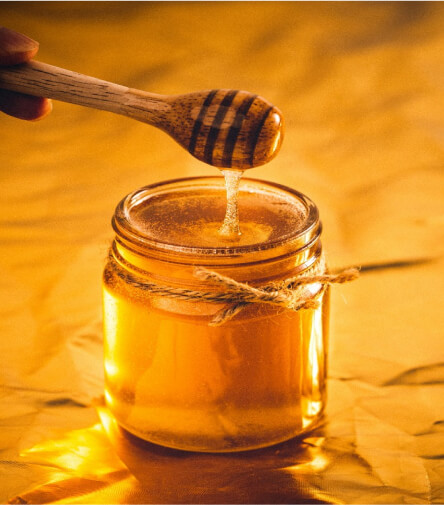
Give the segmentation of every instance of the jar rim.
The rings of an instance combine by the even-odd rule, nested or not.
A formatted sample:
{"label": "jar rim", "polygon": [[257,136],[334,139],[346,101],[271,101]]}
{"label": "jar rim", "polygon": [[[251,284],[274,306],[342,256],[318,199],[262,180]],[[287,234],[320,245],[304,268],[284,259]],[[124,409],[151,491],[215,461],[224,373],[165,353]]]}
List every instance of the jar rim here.
{"label": "jar rim", "polygon": [[143,235],[131,222],[131,209],[149,197],[179,190],[184,188],[188,189],[208,187],[220,187],[223,183],[223,177],[209,176],[199,176],[172,179],[158,182],[145,186],[130,193],[121,200],[117,206],[113,217],[112,224],[117,236],[133,249],[140,253],[156,252],[176,256],[187,262],[194,258],[199,259],[220,258],[237,258],[242,257],[245,261],[249,256],[268,251],[274,256],[279,254],[277,250],[282,247],[291,246],[291,251],[297,251],[311,243],[319,236],[321,228],[318,209],[312,200],[305,195],[289,187],[276,183],[253,178],[242,178],[241,188],[260,188],[264,191],[273,191],[277,194],[286,196],[302,204],[306,211],[303,221],[299,227],[293,231],[268,242],[236,246],[229,245],[225,246],[211,247],[179,246]]}

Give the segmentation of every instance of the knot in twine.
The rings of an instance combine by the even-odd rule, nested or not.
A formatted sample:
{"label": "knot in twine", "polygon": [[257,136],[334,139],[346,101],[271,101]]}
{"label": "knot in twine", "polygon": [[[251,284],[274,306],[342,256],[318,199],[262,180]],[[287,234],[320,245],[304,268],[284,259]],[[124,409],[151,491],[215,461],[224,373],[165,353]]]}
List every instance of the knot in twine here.
{"label": "knot in twine", "polygon": [[266,303],[296,311],[304,309],[314,309],[319,307],[319,301],[314,298],[308,290],[304,290],[302,287],[313,284],[320,284],[324,286],[349,282],[359,278],[359,268],[350,268],[331,274],[325,273],[325,262],[322,256],[319,261],[313,266],[299,275],[279,282],[270,283],[257,287],[241,282],[202,267],[195,267],[193,273],[196,278],[200,280],[210,282],[223,287],[224,291],[199,291],[163,285],[147,281],[117,267],[115,261],[110,264],[117,275],[127,283],[138,289],[162,296],[188,301],[198,301],[229,304],[215,314],[209,324],[211,326],[219,326],[230,320],[244,308],[251,303]]}
{"label": "knot in twine", "polygon": [[312,271],[315,267],[300,275],[277,283],[271,283],[258,287],[254,287],[201,267],[195,267],[193,276],[204,281],[210,281],[223,286],[227,293],[231,295],[233,304],[218,311],[208,325],[213,326],[219,326],[231,319],[246,306],[251,303],[266,303],[296,311],[304,309],[315,309],[319,307],[319,301],[311,297],[309,293],[303,294],[301,288],[311,284],[320,284],[324,286],[335,283],[339,284],[353,281],[359,277],[359,270],[355,268],[346,269],[335,274],[314,275]]}

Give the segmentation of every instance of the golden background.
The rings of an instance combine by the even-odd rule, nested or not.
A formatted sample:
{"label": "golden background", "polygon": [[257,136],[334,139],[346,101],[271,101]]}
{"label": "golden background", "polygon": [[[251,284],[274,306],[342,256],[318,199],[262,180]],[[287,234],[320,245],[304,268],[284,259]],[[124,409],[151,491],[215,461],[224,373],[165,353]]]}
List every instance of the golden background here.
{"label": "golden background", "polygon": [[26,503],[443,503],[444,366],[442,293],[444,124],[444,5],[440,2],[320,2],[203,3],[87,2],[1,2],[0,23],[40,41],[38,60],[124,85],[164,94],[219,88],[244,89],[263,95],[283,111],[287,128],[281,153],[268,165],[252,170],[248,175],[289,185],[310,196],[319,206],[324,227],[323,241],[331,266],[367,265],[359,281],[333,289],[328,412],[324,424],[302,439],[243,455],[209,456],[165,450],[124,437],[99,405],[102,389],[101,273],[112,236],[110,220],[117,202],[130,191],[150,183],[174,177],[217,174],[215,169],[196,160],[163,133],[149,126],[105,112],[55,102],[53,113],[41,122],[27,123],[2,115],[0,119],[0,301],[0,424],[0,499]]}

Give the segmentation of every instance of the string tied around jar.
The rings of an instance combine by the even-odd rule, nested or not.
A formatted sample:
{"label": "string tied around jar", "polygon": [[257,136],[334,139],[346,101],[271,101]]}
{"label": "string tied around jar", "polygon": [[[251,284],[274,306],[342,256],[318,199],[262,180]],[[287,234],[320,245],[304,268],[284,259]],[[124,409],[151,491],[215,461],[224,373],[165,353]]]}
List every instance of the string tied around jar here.
{"label": "string tied around jar", "polygon": [[309,293],[302,290],[304,286],[315,284],[326,286],[330,284],[339,284],[353,281],[359,277],[359,268],[350,268],[331,274],[325,272],[325,262],[322,257],[319,263],[297,276],[280,281],[266,284],[259,287],[254,287],[246,283],[239,282],[213,271],[208,270],[202,267],[195,267],[194,276],[200,280],[213,282],[222,286],[225,290],[233,295],[232,303],[218,311],[213,317],[209,326],[219,326],[231,319],[250,303],[267,303],[296,311],[307,309],[316,309],[319,305],[319,301],[311,297]]}
{"label": "string tied around jar", "polygon": [[[215,313],[208,326],[220,326],[231,319],[251,303],[265,303],[286,308],[295,311],[306,309],[314,309],[319,306],[319,302],[311,296],[310,291],[303,288],[309,285],[320,284],[324,286],[351,282],[359,277],[359,269],[355,267],[342,270],[335,273],[326,272],[325,260],[322,255],[320,260],[313,266],[296,276],[277,282],[272,282],[256,287],[233,279],[203,267],[194,267],[193,274],[197,279],[223,287],[223,291],[201,291],[175,287],[150,281],[121,268],[114,262],[109,263],[115,274],[128,284],[138,289],[155,295],[188,301],[200,301],[226,305]],[[119,262],[130,265],[119,255]]]}

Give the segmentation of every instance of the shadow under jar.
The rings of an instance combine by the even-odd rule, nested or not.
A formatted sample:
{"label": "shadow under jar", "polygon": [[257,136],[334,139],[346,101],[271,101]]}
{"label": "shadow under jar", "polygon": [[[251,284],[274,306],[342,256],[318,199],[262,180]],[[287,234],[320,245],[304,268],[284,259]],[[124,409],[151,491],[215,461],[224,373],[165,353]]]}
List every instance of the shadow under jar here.
{"label": "shadow under jar", "polygon": [[205,300],[184,300],[156,293],[151,286],[177,290],[185,289],[201,292],[223,292],[224,287],[213,282],[195,279],[194,266],[200,266],[253,286],[281,281],[317,269],[318,273],[324,269],[320,239],[321,227],[316,206],[305,196],[284,186],[252,179],[242,179],[239,192],[240,237],[234,242],[220,236],[218,230],[223,221],[226,206],[224,180],[215,176],[166,181],[142,188],[124,198],[116,208],[113,225],[116,235],[104,273],[104,311],[106,402],[111,412],[122,427],[142,439],[171,448],[208,452],[240,451],[263,447],[284,441],[310,429],[321,416],[325,403],[329,294],[328,288],[317,283],[304,286],[300,292],[305,298],[319,300],[319,308],[296,311],[266,303],[250,303],[232,318],[219,326],[211,326],[212,317],[226,305]]}

